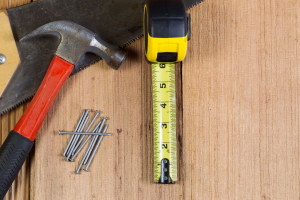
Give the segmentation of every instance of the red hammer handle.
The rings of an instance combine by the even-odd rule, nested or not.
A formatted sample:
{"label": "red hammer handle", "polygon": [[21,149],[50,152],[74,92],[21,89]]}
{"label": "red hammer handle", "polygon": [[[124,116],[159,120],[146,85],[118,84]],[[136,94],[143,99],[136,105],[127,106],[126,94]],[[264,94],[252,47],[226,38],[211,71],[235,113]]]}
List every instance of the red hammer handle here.
{"label": "red hammer handle", "polygon": [[45,76],[36,94],[16,125],[14,131],[27,138],[32,141],[34,141],[44,119],[60,89],[64,83],[71,73],[74,67],[74,65],[68,62],[57,56],[55,56],[51,63]]}
{"label": "red hammer handle", "polygon": [[40,127],[52,103],[65,81],[69,76],[72,71],[74,66],[70,63],[57,56],[55,56],[50,65],[41,85],[38,90],[27,109],[25,111],[18,122],[13,131],[11,131],[0,149],[0,199],[3,199],[26,159],[29,154]]}

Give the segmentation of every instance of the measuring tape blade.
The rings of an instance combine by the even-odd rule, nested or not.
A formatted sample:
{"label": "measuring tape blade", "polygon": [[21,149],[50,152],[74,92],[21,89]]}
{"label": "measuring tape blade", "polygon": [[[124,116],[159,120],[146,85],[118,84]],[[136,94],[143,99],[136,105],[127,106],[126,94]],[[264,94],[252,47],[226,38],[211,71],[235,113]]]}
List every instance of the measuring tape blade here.
{"label": "measuring tape blade", "polygon": [[153,63],[152,66],[152,75],[153,97],[153,122],[154,144],[154,182],[161,183],[172,183],[177,181],[177,159],[176,136],[176,104],[175,81],[175,63],[168,63],[164,64],[160,63]]}

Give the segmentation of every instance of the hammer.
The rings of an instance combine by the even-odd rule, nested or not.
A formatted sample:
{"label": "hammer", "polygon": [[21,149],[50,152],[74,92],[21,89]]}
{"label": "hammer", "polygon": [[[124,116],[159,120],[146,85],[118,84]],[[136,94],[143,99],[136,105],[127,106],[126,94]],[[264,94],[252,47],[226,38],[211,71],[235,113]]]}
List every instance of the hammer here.
{"label": "hammer", "polygon": [[42,35],[52,35],[58,37],[61,41],[59,46],[44,78],[37,92],[33,98],[30,104],[23,114],[13,130],[9,134],[2,146],[0,150],[0,199],[4,198],[7,191],[10,187],[22,166],[32,147],[39,129],[52,103],[63,84],[71,73],[75,65],[79,60],[81,56],[88,52],[96,54],[105,60],[109,66],[117,70],[128,54],[122,48],[109,44],[104,41],[94,33],[87,29],[77,24],[67,21],[55,21],[40,27],[20,40],[24,42],[32,38]]}

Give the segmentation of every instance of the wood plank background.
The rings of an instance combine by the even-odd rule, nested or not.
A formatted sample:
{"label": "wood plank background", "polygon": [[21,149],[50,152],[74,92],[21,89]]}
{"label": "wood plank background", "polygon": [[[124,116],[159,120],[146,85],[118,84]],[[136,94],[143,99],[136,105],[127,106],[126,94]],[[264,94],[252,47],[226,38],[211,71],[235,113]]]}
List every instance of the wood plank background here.
{"label": "wood plank background", "polygon": [[[43,124],[30,156],[5,199],[21,200],[96,199],[282,199],[300,199],[299,117],[300,53],[299,37],[300,29],[300,2],[296,0],[253,0],[249,1],[231,0],[208,0],[190,10],[192,21],[192,40],[189,44],[188,56],[184,62],[176,67],[177,74],[179,178],[178,185],[153,185],[152,132],[151,70],[143,55],[143,41],[139,40],[127,47],[129,57],[120,70],[116,71],[110,69],[104,62],[100,62],[67,80],[51,108],[47,117]],[[105,137],[88,173],[74,174],[80,159],[73,163],[65,162],[61,155],[70,137],[58,135],[58,130],[72,130],[84,108],[102,110],[101,116],[108,116],[109,130],[114,136]],[[0,140],[2,144],[8,133],[14,126],[28,104],[0,117]],[[0,9],[26,4],[29,0],[0,0]]]}

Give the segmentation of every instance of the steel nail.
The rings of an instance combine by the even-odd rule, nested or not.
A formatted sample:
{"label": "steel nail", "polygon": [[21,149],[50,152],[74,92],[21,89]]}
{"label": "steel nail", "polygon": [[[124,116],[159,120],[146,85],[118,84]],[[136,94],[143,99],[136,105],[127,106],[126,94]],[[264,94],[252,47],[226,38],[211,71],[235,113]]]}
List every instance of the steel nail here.
{"label": "steel nail", "polygon": [[[79,165],[78,169],[75,171],[75,174],[79,174],[79,172],[85,160],[88,155],[88,151],[87,150],[80,164]],[[102,122],[101,125],[103,124]]]}
{"label": "steel nail", "polygon": [[95,115],[92,121],[89,125],[85,132],[88,132],[97,118],[100,114],[101,112],[97,110],[96,111],[97,113]]}
{"label": "steel nail", "polygon": [[99,136],[94,136],[91,142],[87,151],[88,153],[84,161],[84,166],[86,164],[89,158],[89,156],[91,153],[93,149],[95,144],[98,137]]}
{"label": "steel nail", "polygon": [[[87,172],[88,172],[88,169],[94,157],[96,152],[99,147],[102,140],[104,136],[101,136],[97,143],[93,152],[86,166],[83,170]],[[104,133],[105,133],[108,127],[108,124],[107,124],[104,129],[103,132]]]}
{"label": "steel nail", "polygon": [[[70,134],[73,135],[85,135],[83,136],[88,135],[96,135],[98,136],[101,135],[99,136],[103,135],[108,136],[112,134],[110,133],[102,133],[102,132],[100,133],[96,132],[98,133],[84,132],[67,132],[59,131],[59,134],[62,135]],[[79,142],[76,144],[79,146],[78,144]]]}
{"label": "steel nail", "polygon": [[[75,158],[83,148],[88,141],[92,136],[93,135],[89,135],[88,137],[83,143],[80,147],[75,153],[71,159],[72,163],[73,162]],[[93,133],[97,132],[102,123],[102,120],[101,120],[94,129],[93,132]]]}
{"label": "steel nail", "polygon": [[75,171],[75,174],[79,174],[79,172],[83,164],[84,158],[86,157],[84,157],[79,165],[78,169]]}
{"label": "steel nail", "polygon": [[[81,124],[76,132],[81,132],[85,126],[89,117],[89,115],[87,112],[83,120],[83,123]],[[68,151],[66,155],[68,155],[66,156],[70,155],[71,152],[74,147],[74,146],[76,143],[78,139],[78,136],[76,135],[74,135],[74,138]]]}
{"label": "steel nail", "polygon": [[[73,134],[63,154],[62,154],[65,158],[66,156],[66,154],[68,150],[70,145],[71,145],[72,141],[75,136]],[[76,125],[75,131],[77,131],[82,121],[83,117],[84,117],[87,110],[85,109],[82,114],[80,120],[78,122],[77,127]]]}
{"label": "steel nail", "polygon": [[[67,154],[67,158],[64,160],[69,161],[70,158],[72,154],[74,148],[80,136],[81,135],[75,135],[75,136],[70,148],[69,149],[68,153]],[[81,126],[79,130],[81,132],[86,124],[88,120],[89,116],[88,114],[87,114],[83,124]]]}
{"label": "steel nail", "polygon": [[74,154],[72,158],[71,157],[70,161],[73,162],[75,158],[83,148],[88,141],[92,136],[90,135],[83,143],[80,147]]}
{"label": "steel nail", "polygon": [[[95,115],[93,119],[89,125],[85,132],[88,132],[94,123],[97,118],[100,114],[100,111],[96,110],[97,113]],[[72,154],[73,156],[75,152],[83,140],[85,136],[86,135],[82,135],[81,138],[77,144],[74,148],[72,152]],[[73,134],[72,132],[71,134]]]}
{"label": "steel nail", "polygon": [[[85,164],[86,164],[88,160],[93,148],[94,148],[94,145],[97,139],[98,139],[98,135],[95,135],[88,149],[88,155],[85,160],[84,163]],[[98,131],[98,133],[101,132],[102,129],[105,123],[105,121],[108,119],[105,117],[103,117],[103,121]]]}

